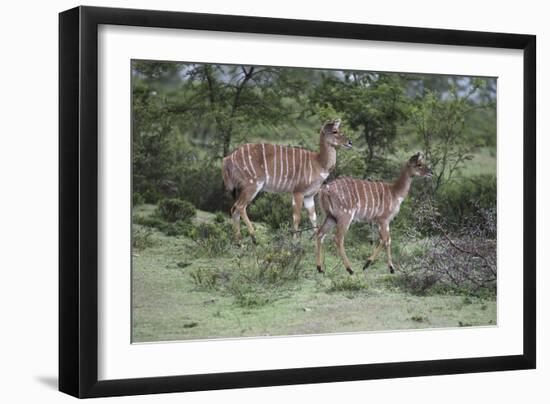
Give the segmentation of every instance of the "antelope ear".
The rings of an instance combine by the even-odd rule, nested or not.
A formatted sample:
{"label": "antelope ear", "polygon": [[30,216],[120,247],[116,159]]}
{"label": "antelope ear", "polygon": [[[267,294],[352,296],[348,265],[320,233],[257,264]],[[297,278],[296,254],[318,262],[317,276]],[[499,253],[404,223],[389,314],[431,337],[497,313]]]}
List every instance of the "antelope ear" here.
{"label": "antelope ear", "polygon": [[341,123],[341,119],[338,118],[333,121],[333,129],[339,129]]}
{"label": "antelope ear", "polygon": [[421,161],[421,153],[417,153],[410,157],[409,162],[411,164],[415,164],[420,161]]}

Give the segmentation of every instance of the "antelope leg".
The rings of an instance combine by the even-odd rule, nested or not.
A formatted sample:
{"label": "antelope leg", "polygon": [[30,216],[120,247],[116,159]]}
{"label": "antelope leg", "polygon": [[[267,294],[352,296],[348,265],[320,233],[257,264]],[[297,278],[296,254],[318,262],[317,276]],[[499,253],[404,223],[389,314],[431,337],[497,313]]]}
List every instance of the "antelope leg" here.
{"label": "antelope leg", "polygon": [[323,273],[322,266],[322,244],[327,233],[333,228],[336,223],[334,219],[330,216],[327,216],[318,231],[316,235],[316,263],[318,272]]}
{"label": "antelope leg", "polygon": [[335,239],[337,245],[338,251],[342,259],[346,269],[349,274],[353,274],[353,270],[351,269],[351,265],[345,251],[344,242],[345,235],[348,229],[351,222],[351,216],[343,216],[338,219],[336,232]]}
{"label": "antelope leg", "polygon": [[293,235],[294,239],[298,238],[298,233],[300,222],[301,216],[301,212],[304,199],[303,194],[297,192],[293,194],[292,204],[293,206],[293,231],[294,231]]}
{"label": "antelope leg", "polygon": [[311,196],[304,198],[304,205],[307,211],[308,211],[309,219],[315,232],[317,230],[316,217],[316,212],[314,200],[314,196]]}

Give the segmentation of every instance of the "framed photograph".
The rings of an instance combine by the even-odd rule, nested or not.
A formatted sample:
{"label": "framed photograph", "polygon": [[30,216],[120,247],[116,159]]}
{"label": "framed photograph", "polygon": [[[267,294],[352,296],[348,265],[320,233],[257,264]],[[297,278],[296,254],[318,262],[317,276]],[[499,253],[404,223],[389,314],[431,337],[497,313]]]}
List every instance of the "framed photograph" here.
{"label": "framed photograph", "polygon": [[536,38],[528,35],[141,10],[78,7],[59,14],[60,255],[59,280],[59,390],[80,398],[509,370],[532,369],[536,366],[535,281],[535,84]]}

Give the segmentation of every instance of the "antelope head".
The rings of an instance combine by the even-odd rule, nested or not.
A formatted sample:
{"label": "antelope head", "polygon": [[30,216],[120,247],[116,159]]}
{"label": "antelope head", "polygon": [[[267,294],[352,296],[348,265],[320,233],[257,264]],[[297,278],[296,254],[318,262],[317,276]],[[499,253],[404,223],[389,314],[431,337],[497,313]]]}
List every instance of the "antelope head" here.
{"label": "antelope head", "polygon": [[329,121],[325,123],[321,131],[325,141],[331,146],[336,148],[340,146],[343,146],[347,148],[351,148],[352,144],[351,140],[346,137],[340,130],[341,119],[334,119],[336,120]]}
{"label": "antelope head", "polygon": [[430,167],[425,162],[423,154],[419,152],[412,156],[409,160],[407,164],[410,176],[432,177],[433,173]]}

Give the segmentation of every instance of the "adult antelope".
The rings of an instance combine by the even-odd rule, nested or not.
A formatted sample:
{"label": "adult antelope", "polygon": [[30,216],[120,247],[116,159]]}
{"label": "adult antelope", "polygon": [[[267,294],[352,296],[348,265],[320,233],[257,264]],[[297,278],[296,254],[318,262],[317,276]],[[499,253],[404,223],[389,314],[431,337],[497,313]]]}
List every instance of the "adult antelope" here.
{"label": "adult antelope", "polygon": [[239,190],[240,192],[231,210],[234,226],[236,240],[240,242],[241,238],[240,225],[240,218],[243,218],[253,242],[255,242],[254,229],[247,215],[246,208],[260,191],[292,193],[293,217],[293,228],[296,234],[300,223],[302,204],[306,206],[312,226],[316,229],[316,217],[314,201],[314,197],[322,184],[336,164],[336,148],[340,146],[351,147],[352,143],[340,130],[341,121],[338,119],[324,123],[320,133],[320,149],[318,153],[298,148],[264,143],[243,145],[224,158],[222,165],[222,173],[225,186],[229,191]]}
{"label": "adult antelope", "polygon": [[408,194],[413,176],[432,177],[432,171],[425,163],[421,153],[417,153],[410,158],[403,168],[397,181],[393,183],[376,182],[351,178],[339,178],[329,183],[320,190],[319,195],[320,204],[325,216],[324,221],[316,235],[316,262],[318,271],[323,272],[321,265],[321,249],[324,238],[329,230],[336,226],[335,241],[340,255],[349,274],[353,274],[349,260],[346,255],[344,247],[344,237],[351,223],[355,221],[376,221],[378,225],[380,240],[378,245],[363,267],[364,271],[377,257],[382,247],[386,247],[388,263],[390,273],[395,273],[391,255],[390,221],[398,214],[401,204]]}

